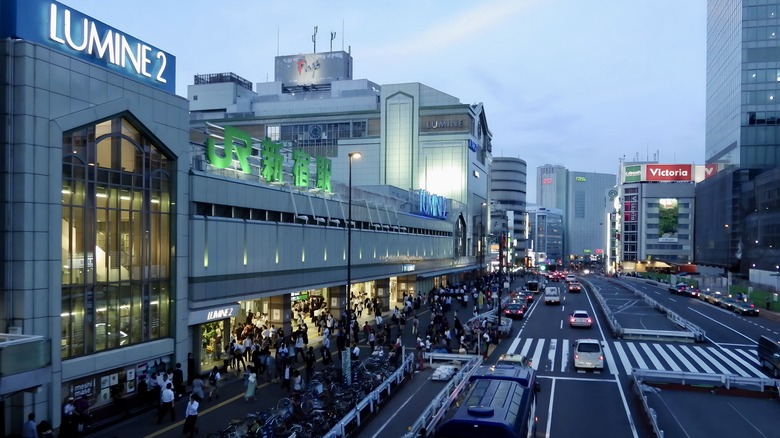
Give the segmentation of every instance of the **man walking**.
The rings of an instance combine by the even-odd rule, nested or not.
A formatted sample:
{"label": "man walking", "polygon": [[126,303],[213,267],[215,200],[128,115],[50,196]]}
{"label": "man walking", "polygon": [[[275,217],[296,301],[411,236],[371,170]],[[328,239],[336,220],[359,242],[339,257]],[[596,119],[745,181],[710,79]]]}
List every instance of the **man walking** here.
{"label": "man walking", "polygon": [[175,417],[174,404],[175,395],[172,386],[173,386],[170,382],[166,384],[166,388],[161,392],[160,405],[158,412],[157,424],[160,424],[162,419],[168,411],[170,413],[171,421],[175,421]]}
{"label": "man walking", "polygon": [[197,421],[199,404],[198,398],[195,394],[191,394],[189,401],[185,410],[185,421],[182,434],[187,435],[191,438],[197,433],[197,429],[195,425]]}

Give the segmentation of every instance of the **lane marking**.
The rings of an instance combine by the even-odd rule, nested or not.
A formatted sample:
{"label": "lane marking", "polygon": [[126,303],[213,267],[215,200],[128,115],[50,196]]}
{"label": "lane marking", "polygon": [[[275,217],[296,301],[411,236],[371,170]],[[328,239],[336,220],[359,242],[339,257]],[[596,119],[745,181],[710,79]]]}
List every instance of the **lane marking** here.
{"label": "lane marking", "polygon": [[619,343],[615,342],[614,345],[617,353],[620,358],[626,372],[626,374],[630,375],[632,370],[630,362],[623,348]]}
{"label": "lane marking", "polygon": [[719,351],[716,349],[714,349],[710,352],[714,355],[718,357],[725,363],[732,367],[732,375],[735,372],[744,377],[751,377],[750,374],[741,369],[739,366],[730,360]]}
{"label": "lane marking", "polygon": [[697,356],[690,347],[686,345],[682,345],[681,348],[690,356],[695,359],[697,364],[707,373],[714,374],[715,372],[707,363]]}
{"label": "lane marking", "polygon": [[619,371],[610,349],[608,344],[603,343],[603,354],[610,370],[610,373],[614,375],[618,375]]}
{"label": "lane marking", "polygon": [[[747,339],[753,344],[750,345],[757,345],[757,341],[755,341],[749,337],[742,333],[724,324],[719,321],[708,316],[703,313],[696,310],[688,306],[688,309],[722,326]],[[714,344],[719,345],[718,343],[714,342]]]}
{"label": "lane marking", "polygon": [[670,366],[676,371],[682,371],[682,368],[679,367],[666,352],[662,347],[657,344],[653,344],[653,346]]}
{"label": "lane marking", "polygon": [[710,348],[702,348],[700,353],[703,356],[721,372],[721,374],[734,374],[717,360],[710,355],[709,352]]}
{"label": "lane marking", "polygon": [[656,370],[663,370],[664,368],[663,366],[656,356],[649,347],[649,345],[648,345],[644,343],[640,344],[640,346],[645,352],[652,363]]}
{"label": "lane marking", "polygon": [[751,352],[751,351],[739,349],[740,350],[736,350],[736,352],[742,355],[753,364],[757,366],[761,365],[758,359],[755,351]]}
{"label": "lane marking", "polygon": [[536,370],[540,370],[539,365],[544,345],[544,339],[539,339],[532,359],[532,365]]}
{"label": "lane marking", "polygon": [[670,350],[679,360],[683,365],[683,366],[687,367],[690,372],[700,373],[701,371],[697,368],[680,352],[672,345],[668,345]]}
{"label": "lane marking", "polygon": [[637,362],[637,363],[641,369],[649,369],[646,363],[640,354],[633,342],[627,344],[629,349],[630,350],[631,350],[633,356]]}
{"label": "lane marking", "polygon": [[528,351],[529,353],[531,343],[533,338],[528,338],[524,344],[523,348],[521,352],[521,355],[528,357]]}
{"label": "lane marking", "polygon": [[[396,412],[386,420],[372,437],[374,438],[380,435],[381,433],[390,423],[403,409],[409,402],[413,400],[416,394],[424,388],[424,385],[419,385],[418,389],[399,407],[397,408]],[[430,377],[425,380],[430,381]]]}
{"label": "lane marking", "polygon": [[561,365],[560,372],[564,372],[569,361],[569,354],[570,348],[568,339],[564,339],[563,342],[562,348]]}
{"label": "lane marking", "polygon": [[734,358],[736,360],[757,377],[765,377],[764,373],[757,369],[753,366],[745,361],[734,352],[724,348],[723,352]]}
{"label": "lane marking", "polygon": [[557,339],[552,339],[550,343],[550,347],[548,351],[548,360],[550,364],[550,371],[552,371],[554,367],[554,362],[555,356],[557,349]]}
{"label": "lane marking", "polygon": [[556,380],[553,380],[551,390],[550,397],[550,401],[548,409],[548,416],[545,434],[545,437],[550,438],[550,431],[552,420],[552,416],[554,401],[555,392]]}

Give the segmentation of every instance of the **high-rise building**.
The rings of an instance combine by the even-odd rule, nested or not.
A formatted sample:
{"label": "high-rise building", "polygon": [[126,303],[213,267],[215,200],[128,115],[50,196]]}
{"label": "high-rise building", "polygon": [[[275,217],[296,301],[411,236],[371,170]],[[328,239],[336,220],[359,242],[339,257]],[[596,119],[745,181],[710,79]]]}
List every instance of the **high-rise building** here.
{"label": "high-rise building", "polygon": [[771,168],[780,164],[780,34],[777,24],[780,2],[771,0],[708,0],[707,48],[707,69],[705,159],[712,172],[730,166],[745,168]]}
{"label": "high-rise building", "polygon": [[493,157],[490,179],[491,183],[491,197],[493,204],[496,209],[513,212],[513,231],[510,237],[512,258],[515,265],[521,265],[524,261],[526,247],[526,225],[525,221],[527,168],[526,162],[522,159],[509,157]]}
{"label": "high-rise building", "polygon": [[533,266],[548,265],[558,265],[562,266],[564,261],[563,244],[563,215],[560,209],[543,207],[536,205],[528,205],[527,210],[529,235],[528,240],[528,256]]}

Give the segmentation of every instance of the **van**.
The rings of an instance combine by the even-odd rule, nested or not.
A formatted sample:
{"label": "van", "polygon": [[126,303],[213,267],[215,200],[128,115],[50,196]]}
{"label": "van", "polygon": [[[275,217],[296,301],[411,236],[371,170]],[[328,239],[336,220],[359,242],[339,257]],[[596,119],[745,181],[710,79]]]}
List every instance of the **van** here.
{"label": "van", "polygon": [[546,287],[545,292],[545,304],[560,304],[560,295],[559,291],[557,287]]}
{"label": "van", "polygon": [[761,336],[758,342],[758,348],[757,352],[760,365],[774,378],[780,378],[780,341],[775,341],[765,336]]}

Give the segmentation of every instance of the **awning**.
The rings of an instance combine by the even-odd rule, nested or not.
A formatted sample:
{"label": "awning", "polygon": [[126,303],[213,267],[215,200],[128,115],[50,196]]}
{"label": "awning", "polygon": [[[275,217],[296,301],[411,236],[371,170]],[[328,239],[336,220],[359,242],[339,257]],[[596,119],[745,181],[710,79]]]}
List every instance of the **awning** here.
{"label": "awning", "polygon": [[475,265],[470,265],[468,266],[464,266],[434,271],[423,273],[418,273],[416,277],[423,278],[429,278],[455,273],[473,270],[479,269],[479,266]]}

